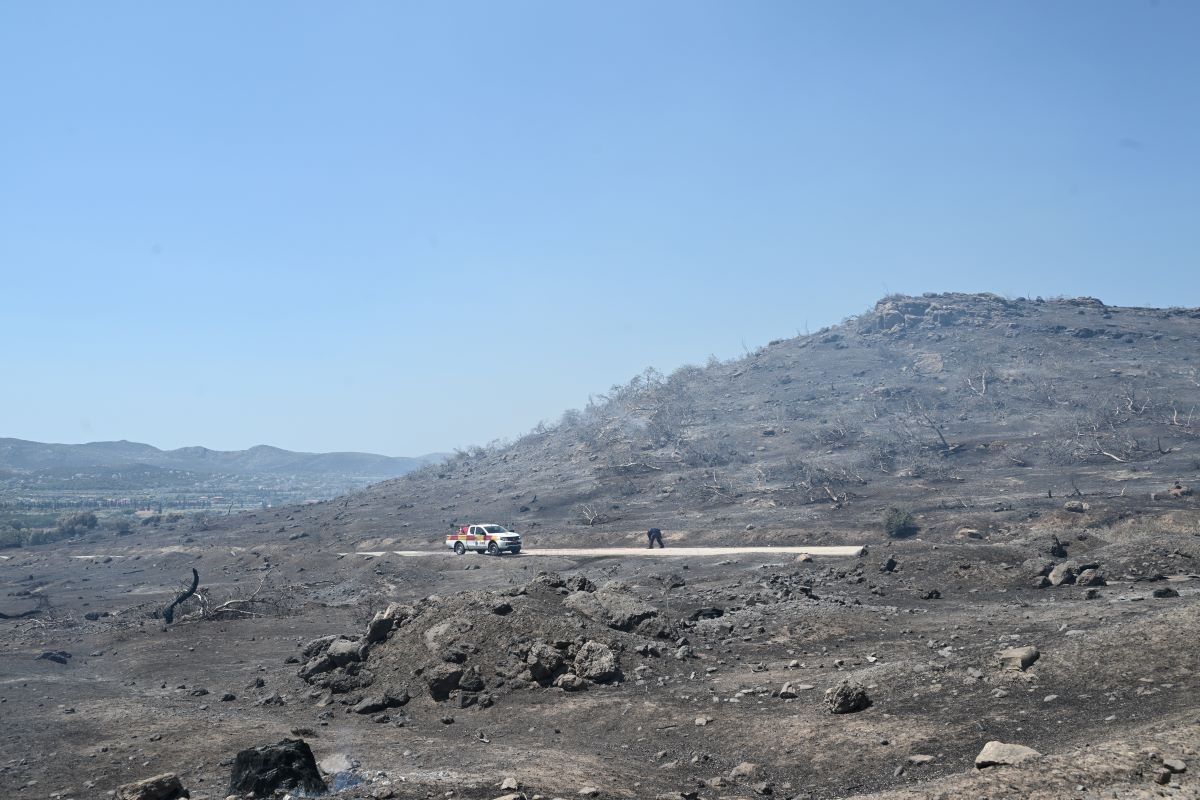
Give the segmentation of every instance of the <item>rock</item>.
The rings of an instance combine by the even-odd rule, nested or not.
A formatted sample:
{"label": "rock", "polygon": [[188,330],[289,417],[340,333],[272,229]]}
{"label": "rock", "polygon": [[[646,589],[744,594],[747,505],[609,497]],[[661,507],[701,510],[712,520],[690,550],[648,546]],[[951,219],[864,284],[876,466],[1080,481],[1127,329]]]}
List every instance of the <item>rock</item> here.
{"label": "rock", "polygon": [[286,705],[286,702],[280,694],[274,693],[263,698],[256,702],[255,705],[264,707],[275,706],[281,706]]}
{"label": "rock", "polygon": [[485,682],[478,668],[479,667],[471,667],[465,671],[458,684],[459,688],[465,691],[474,692],[482,692],[486,687]]}
{"label": "rock", "polygon": [[935,599],[941,599],[942,596],[939,589],[931,589],[922,594],[922,599],[930,600]]}
{"label": "rock", "polygon": [[976,529],[968,527],[960,527],[955,533],[955,538],[960,539],[982,539],[983,535]]}
{"label": "rock", "polygon": [[515,778],[509,777],[505,777],[502,781],[499,787],[501,791],[517,791],[520,787],[519,783]]}
{"label": "rock", "polygon": [[368,625],[366,640],[369,643],[383,642],[391,631],[414,613],[411,606],[391,602],[386,609],[377,613]]}
{"label": "rock", "polygon": [[304,680],[311,682],[313,678],[323,673],[329,672],[335,669],[337,665],[331,657],[323,654],[315,657],[310,660],[298,671],[297,675]]}
{"label": "rock", "polygon": [[935,756],[924,754],[912,754],[907,759],[907,763],[914,765],[924,765],[932,762],[935,760]]}
{"label": "rock", "polygon": [[301,652],[303,659],[310,659],[320,654],[325,652],[332,643],[344,637],[337,634],[333,634],[314,639],[305,644]]}
{"label": "rock", "polygon": [[341,667],[361,660],[360,649],[361,645],[359,643],[344,639],[339,639],[330,644],[326,652],[326,656],[332,660],[336,666]]}
{"label": "rock", "polygon": [[1187,764],[1183,761],[1179,759],[1164,759],[1162,763],[1165,768],[1171,772],[1177,774],[1186,772],[1187,768]]}
{"label": "rock", "polygon": [[233,794],[251,793],[256,797],[270,797],[279,790],[291,791],[298,788],[310,793],[325,793],[328,789],[321,777],[309,745],[301,739],[285,739],[277,744],[243,750],[235,758],[228,793]]}
{"label": "rock", "polygon": [[501,616],[505,616],[513,611],[512,605],[506,601],[499,601],[491,605],[491,613]]}
{"label": "rock", "polygon": [[758,772],[759,768],[758,764],[751,762],[741,762],[730,771],[730,779],[735,781],[752,777]]}
{"label": "rock", "polygon": [[510,793],[494,798],[494,800],[527,800],[527,796],[523,793],[517,792],[515,793]]}
{"label": "rock", "polygon": [[438,702],[448,699],[450,693],[458,688],[459,682],[463,675],[463,671],[460,667],[450,664],[442,663],[428,672],[426,676],[426,683],[431,697]]}
{"label": "rock", "polygon": [[1059,539],[1057,535],[1053,535],[1051,544],[1048,549],[1049,555],[1055,558],[1065,559],[1068,555],[1066,547]]}
{"label": "rock", "polygon": [[578,790],[577,795],[581,797],[597,797],[600,793],[599,789],[594,787],[585,787]]}
{"label": "rock", "polygon": [[376,714],[385,710],[388,706],[386,699],[381,695],[365,697],[358,703],[351,708],[353,712],[359,714]]}
{"label": "rock", "polygon": [[997,655],[1001,668],[1005,669],[1023,671],[1037,661],[1040,657],[1040,652],[1036,647],[1030,646],[1006,648]]}
{"label": "rock", "polygon": [[544,642],[536,642],[530,648],[525,660],[533,680],[544,685],[552,681],[565,668],[565,658],[562,652],[556,648]]}
{"label": "rock", "polygon": [[318,762],[318,766],[321,772],[326,775],[332,775],[353,769],[353,764],[349,757],[343,753],[334,753],[322,759]]}
{"label": "rock", "polygon": [[798,693],[791,682],[787,682],[781,688],[778,696],[782,699],[793,699],[798,697]]}
{"label": "rock", "polygon": [[231,702],[237,699],[235,694],[229,692],[225,692],[220,696],[220,701],[225,702]]}
{"label": "rock", "polygon": [[1177,598],[1181,595],[1175,589],[1168,587],[1161,587],[1153,590],[1152,595],[1155,598],[1161,599],[1172,598]]}
{"label": "rock", "polygon": [[880,565],[880,572],[889,573],[894,572],[898,564],[893,557],[889,557]]}
{"label": "rock", "polygon": [[1100,570],[1095,568],[1091,568],[1083,570],[1077,575],[1075,583],[1079,586],[1101,586],[1106,585],[1104,573]]}
{"label": "rock", "polygon": [[1013,765],[1018,764],[1041,757],[1041,753],[1027,746],[1003,743],[998,741],[988,741],[974,761],[976,769],[982,769],[995,766]]}
{"label": "rock", "polygon": [[599,683],[609,683],[622,677],[616,654],[607,645],[594,641],[588,641],[579,649],[574,662],[574,672],[581,677]]}
{"label": "rock", "polygon": [[564,587],[573,592],[577,591],[592,592],[597,588],[593,582],[583,575],[578,574],[568,577],[564,582]]}
{"label": "rock", "polygon": [[1055,566],[1050,572],[1048,576],[1049,583],[1054,586],[1074,583],[1077,571],[1077,565],[1071,561],[1065,561]]}
{"label": "rock", "polygon": [[59,651],[44,651],[38,658],[38,660],[46,660],[65,665],[72,658],[72,654],[66,651],[57,650]]}
{"label": "rock", "polygon": [[554,680],[553,685],[567,692],[585,690],[589,683],[583,678],[573,673],[568,672],[560,675]]}
{"label": "rock", "polygon": [[641,623],[658,615],[658,609],[609,585],[593,592],[577,591],[565,597],[562,604],[584,616],[618,630],[631,631]]}
{"label": "rock", "polygon": [[182,785],[180,778],[175,773],[166,773],[132,783],[123,785],[118,788],[116,794],[117,800],[176,800],[190,797],[189,793]]}
{"label": "rock", "polygon": [[844,680],[825,691],[825,703],[831,714],[845,714],[864,710],[872,704],[864,687],[849,680]]}
{"label": "rock", "polygon": [[810,563],[814,560],[811,555],[807,553],[801,553],[796,556],[794,560],[797,563]]}
{"label": "rock", "polygon": [[698,727],[704,727],[708,725],[712,721],[710,717],[702,715],[695,718],[694,725]]}
{"label": "rock", "polygon": [[1077,500],[1070,500],[1063,504],[1064,510],[1075,513],[1082,513],[1087,511],[1090,507],[1088,503]]}

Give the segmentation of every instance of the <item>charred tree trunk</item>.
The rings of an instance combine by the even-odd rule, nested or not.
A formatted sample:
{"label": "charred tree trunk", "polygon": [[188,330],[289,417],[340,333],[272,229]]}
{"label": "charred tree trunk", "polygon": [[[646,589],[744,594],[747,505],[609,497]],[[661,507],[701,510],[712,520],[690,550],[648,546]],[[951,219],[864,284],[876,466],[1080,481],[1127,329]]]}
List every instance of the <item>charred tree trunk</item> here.
{"label": "charred tree trunk", "polygon": [[190,587],[176,597],[174,601],[164,609],[163,616],[167,624],[173,623],[174,610],[178,605],[185,601],[195,593],[198,587],[199,579],[197,570],[192,568],[193,579]]}

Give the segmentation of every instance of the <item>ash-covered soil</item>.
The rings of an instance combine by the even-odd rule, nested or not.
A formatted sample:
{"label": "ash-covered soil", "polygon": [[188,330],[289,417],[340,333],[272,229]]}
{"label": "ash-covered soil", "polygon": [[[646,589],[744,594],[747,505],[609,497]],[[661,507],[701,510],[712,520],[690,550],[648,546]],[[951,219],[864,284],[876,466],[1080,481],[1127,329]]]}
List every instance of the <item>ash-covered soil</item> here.
{"label": "ash-covered soil", "polygon": [[[1191,770],[1155,784],[1164,759],[1196,760],[1200,694],[1194,509],[1160,518],[1054,535],[1032,529],[1004,544],[965,538],[873,541],[866,558],[808,561],[756,557],[632,560],[434,555],[426,559],[347,558],[282,536],[246,552],[216,541],[163,551],[146,542],[102,541],[18,554],[0,567],[7,602],[30,586],[54,599],[50,616],[7,621],[0,666],[0,705],[4,712],[0,790],[12,797],[96,797],[138,778],[175,771],[195,797],[225,798],[232,757],[243,748],[303,737],[321,760],[343,755],[344,797],[500,797],[505,777],[529,795],[570,796],[592,787],[603,797],[650,797],[695,792],[701,797],[988,796],[1132,796],[1194,796]],[[184,572],[195,564],[212,596],[239,581],[252,593],[265,574],[274,605],[252,604],[255,615],[200,620],[188,603],[173,626],[147,614],[171,599]],[[1030,746],[1047,757],[1023,765],[976,770],[974,757],[991,740]],[[1072,561],[1102,570],[1104,584],[1039,586],[1045,566]],[[871,705],[851,713],[831,714],[825,691],[845,681],[864,689]],[[997,656],[1010,647],[1036,647],[1039,657],[1024,670],[1003,668]],[[97,546],[107,546],[95,559],[71,558]],[[37,656],[69,651],[65,664]],[[1056,536],[1067,557],[1048,555]],[[114,614],[88,620],[88,610]]]}

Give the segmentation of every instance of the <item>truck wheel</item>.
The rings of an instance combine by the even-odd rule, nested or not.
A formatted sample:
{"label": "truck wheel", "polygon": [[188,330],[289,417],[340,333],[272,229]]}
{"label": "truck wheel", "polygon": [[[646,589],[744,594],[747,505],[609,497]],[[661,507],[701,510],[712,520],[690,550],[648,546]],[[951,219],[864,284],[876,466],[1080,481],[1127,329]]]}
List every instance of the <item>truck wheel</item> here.
{"label": "truck wheel", "polygon": [[454,550],[455,554],[460,556],[465,554],[465,548],[464,544],[460,541],[455,543]]}
{"label": "truck wheel", "polygon": [[493,541],[488,543],[488,553],[491,555],[499,555],[500,551],[495,541]]}

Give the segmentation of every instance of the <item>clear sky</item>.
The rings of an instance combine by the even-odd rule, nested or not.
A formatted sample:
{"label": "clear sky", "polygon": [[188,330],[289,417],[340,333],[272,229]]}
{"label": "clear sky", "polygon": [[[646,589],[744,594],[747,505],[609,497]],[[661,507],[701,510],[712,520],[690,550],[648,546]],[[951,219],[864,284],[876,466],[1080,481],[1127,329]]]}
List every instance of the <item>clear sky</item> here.
{"label": "clear sky", "polygon": [[1019,295],[1091,294],[1113,304],[1200,306],[1200,4],[1191,0],[710,2],[165,2],[2,2],[0,10],[0,436],[64,442],[116,439],[233,449],[263,443],[301,450],[360,450],[407,456],[515,436],[652,365],[666,372],[841,321],[889,292],[964,290]]}

